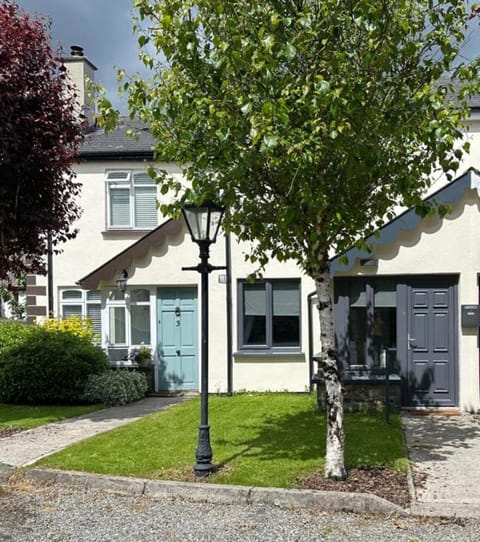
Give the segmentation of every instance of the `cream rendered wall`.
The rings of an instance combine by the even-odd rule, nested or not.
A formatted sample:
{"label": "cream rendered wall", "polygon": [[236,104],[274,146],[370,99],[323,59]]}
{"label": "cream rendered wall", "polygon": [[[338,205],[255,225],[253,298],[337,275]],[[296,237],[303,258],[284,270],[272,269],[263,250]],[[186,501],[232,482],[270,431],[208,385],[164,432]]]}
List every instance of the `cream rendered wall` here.
{"label": "cream rendered wall", "polygon": [[[234,356],[233,369],[233,382],[234,390],[276,390],[304,391],[309,385],[307,296],[314,288],[313,281],[303,277],[301,284],[302,328],[301,335],[302,346],[301,353],[280,356],[276,355]],[[192,242],[185,228],[180,235],[167,238],[167,242],[162,247],[153,247],[146,256],[133,262],[127,270],[129,274],[128,286],[175,286],[180,285],[197,287],[199,308],[198,334],[200,338],[200,313],[201,301],[200,274],[194,271],[182,271],[181,267],[198,265],[198,246]],[[226,284],[220,282],[220,276],[226,273],[222,270],[212,272],[209,277],[209,388],[211,392],[227,392],[227,349]],[[233,352],[237,353],[237,283],[239,279],[244,279],[255,269],[244,261],[243,253],[248,248],[232,241],[232,304]],[[264,278],[299,278],[302,274],[294,263],[270,262],[264,273]],[[211,245],[210,260],[211,265],[224,265],[226,261],[224,236],[220,234],[215,245]],[[114,285],[114,276],[111,281],[100,284],[103,289]],[[315,336],[319,336],[318,323],[314,328]],[[156,336],[156,322],[153,328]],[[152,343],[156,343],[155,335]]]}
{"label": "cream rendered wall", "polygon": [[378,260],[378,268],[370,271],[366,268],[361,268],[358,261],[355,267],[348,273],[340,273],[337,275],[415,275],[454,274],[459,276],[458,289],[458,332],[459,404],[462,409],[478,411],[480,407],[479,382],[479,352],[477,342],[477,330],[466,330],[461,328],[460,315],[460,306],[466,304],[478,304],[478,277],[480,273],[480,199],[476,190],[467,189],[461,201],[454,205],[452,213],[444,218],[434,217],[423,220],[417,229],[410,231],[402,231],[395,242],[389,245],[380,246],[374,255]]}
{"label": "cream rendered wall", "polygon": [[[270,260],[262,274],[265,279],[286,278],[301,278],[301,350],[299,354],[267,355],[242,354],[238,352],[238,342],[237,325],[233,325],[233,350],[234,354],[233,377],[235,389],[240,390],[305,391],[310,386],[309,367],[308,336],[308,316],[307,295],[316,289],[313,280],[305,276],[301,269],[292,261],[286,262],[279,262],[275,260]],[[253,265],[245,261],[244,255],[249,252],[249,245],[232,240],[232,289],[234,313],[233,320],[237,321],[236,308],[238,304],[237,295],[237,290],[238,281],[244,279],[256,269]],[[318,324],[317,312],[314,308],[313,334],[316,339],[314,351],[318,351],[318,339],[320,335]]]}
{"label": "cream rendered wall", "polygon": [[[58,287],[73,287],[77,281],[129,246],[145,234],[145,231],[106,231],[106,196],[105,173],[106,169],[128,169],[143,170],[147,168],[149,164],[141,161],[133,162],[124,161],[96,162],[92,161],[76,165],[77,180],[82,186],[80,205],[83,211],[81,217],[72,227],[79,229],[76,238],[58,247],[63,251],[54,257],[53,261],[54,291],[54,306],[57,313],[59,308],[58,297]],[[159,214],[159,224],[165,219]]]}

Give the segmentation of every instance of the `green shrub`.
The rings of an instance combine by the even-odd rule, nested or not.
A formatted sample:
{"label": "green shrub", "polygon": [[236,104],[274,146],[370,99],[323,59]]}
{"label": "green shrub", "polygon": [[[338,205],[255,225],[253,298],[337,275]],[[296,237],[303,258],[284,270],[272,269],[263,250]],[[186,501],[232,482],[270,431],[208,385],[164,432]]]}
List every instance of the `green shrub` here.
{"label": "green shrub", "polygon": [[84,399],[90,402],[97,403],[102,403],[109,406],[117,406],[124,405],[130,402],[138,400],[145,397],[148,388],[145,375],[137,372],[131,372],[126,370],[118,369],[116,370],[108,370],[101,374],[93,375],[89,377],[85,388]]}
{"label": "green shrub", "polygon": [[4,321],[0,321],[0,352],[5,348],[9,347],[22,341],[25,336],[31,331],[32,328],[33,327],[17,321],[9,320]]}
{"label": "green shrub", "polygon": [[68,332],[46,329],[40,326],[29,326],[27,331],[21,339],[0,349],[0,401],[25,404],[74,404],[80,402],[88,376],[102,372],[108,367],[105,353],[87,339]]}

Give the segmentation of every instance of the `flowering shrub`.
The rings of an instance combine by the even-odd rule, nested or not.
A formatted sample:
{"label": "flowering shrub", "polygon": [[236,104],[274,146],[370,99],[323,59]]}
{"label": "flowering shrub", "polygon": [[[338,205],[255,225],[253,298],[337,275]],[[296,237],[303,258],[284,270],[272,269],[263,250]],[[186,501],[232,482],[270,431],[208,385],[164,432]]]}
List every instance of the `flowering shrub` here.
{"label": "flowering shrub", "polygon": [[5,348],[17,343],[21,342],[26,335],[31,331],[32,327],[20,322],[11,320],[8,320],[0,322],[0,351]]}
{"label": "flowering shrub", "polygon": [[84,398],[86,401],[94,403],[102,403],[108,406],[120,406],[145,397],[147,390],[147,383],[145,375],[140,373],[128,371],[121,369],[109,370],[97,375],[91,375],[88,379],[85,387]]}
{"label": "flowering shrub", "polygon": [[99,343],[99,338],[93,329],[93,324],[90,318],[83,318],[75,314],[64,319],[59,319],[51,318],[40,324],[46,329],[54,331],[68,332],[79,337],[87,339],[93,343]]}

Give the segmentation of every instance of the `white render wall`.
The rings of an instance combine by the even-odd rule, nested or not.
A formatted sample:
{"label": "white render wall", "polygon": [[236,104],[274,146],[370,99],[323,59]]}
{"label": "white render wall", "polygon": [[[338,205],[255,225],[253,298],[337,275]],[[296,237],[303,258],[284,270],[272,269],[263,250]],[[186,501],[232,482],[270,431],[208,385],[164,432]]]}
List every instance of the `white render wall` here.
{"label": "white render wall", "polygon": [[[443,219],[430,219],[424,222],[420,232],[403,232],[395,244],[380,248],[378,274],[411,274],[460,273],[459,290],[459,305],[478,303],[477,276],[480,270],[480,233],[477,222],[480,206],[476,192],[471,191],[450,216]],[[104,172],[108,169],[147,169],[147,162],[95,162],[76,165],[77,176],[83,187],[81,202],[84,212],[77,225],[80,231],[76,239],[65,244],[63,253],[54,257],[53,267],[54,285],[54,308],[58,311],[58,288],[63,287],[75,287],[75,283],[140,238],[145,232],[106,232],[106,193]],[[304,391],[309,385],[307,295],[315,290],[313,281],[307,277],[292,263],[270,262],[264,272],[264,278],[301,278],[301,353],[297,355],[269,356],[239,355],[237,351],[237,281],[246,277],[255,269],[243,259],[248,247],[232,241],[232,278],[233,384],[235,390],[279,390]],[[198,264],[198,248],[184,232],[161,247],[155,247],[143,258],[128,268],[128,285],[151,287],[181,285],[197,286],[200,307],[200,274],[182,271],[180,267]],[[210,392],[223,392],[227,390],[226,300],[226,285],[219,283],[218,277],[225,271],[216,271],[210,274]],[[459,395],[461,407],[478,411],[480,406],[479,387],[479,355],[476,336],[459,328]],[[460,173],[472,166],[480,168],[480,120],[470,124],[471,152],[462,165]],[[219,236],[217,244],[212,246],[210,263],[222,266],[225,262],[224,238]],[[313,336],[315,353],[319,350],[319,332],[317,312],[314,306]],[[173,165],[166,165],[169,170],[181,178],[179,170]],[[116,276],[99,287],[115,286]],[[363,270],[358,267],[347,274],[363,274]],[[433,188],[438,190],[445,181],[440,179]],[[46,283],[45,279],[39,279],[38,284]],[[159,216],[159,224],[165,219]]]}
{"label": "white render wall", "polygon": [[[106,231],[106,200],[105,171],[109,169],[147,169],[147,162],[101,162],[91,161],[76,166],[77,180],[82,183],[81,205],[84,211],[76,226],[79,230],[77,238],[64,244],[62,253],[54,257],[53,265],[55,313],[59,313],[58,288],[78,287],[75,283],[142,237],[146,232]],[[256,356],[237,355],[237,281],[246,278],[255,269],[252,265],[245,262],[244,254],[249,248],[245,245],[241,246],[232,239],[232,316],[233,384],[234,390],[245,390],[304,391],[309,387],[307,295],[314,290],[313,281],[304,277],[294,263],[270,262],[262,275],[267,279],[280,278],[301,278],[301,352],[297,354],[277,356]],[[180,270],[184,266],[193,266],[198,264],[198,246],[192,242],[186,230],[179,235],[167,237],[167,242],[159,247],[152,247],[146,255],[128,267],[128,287],[145,286],[155,293],[158,286],[197,286],[199,308],[198,329],[200,338],[200,276],[197,272]],[[226,284],[219,282],[219,275],[225,275],[226,271],[215,271],[210,274],[209,282],[210,370],[209,379],[211,392],[227,392],[227,351]],[[225,265],[225,238],[220,234],[215,245],[211,246],[210,261],[212,265]],[[314,306],[314,321],[315,353],[318,349],[320,332]],[[100,283],[99,288],[116,287],[115,280],[118,276],[112,276],[111,280]],[[172,174],[180,176],[179,170],[173,165],[166,165]],[[156,323],[152,340],[152,345],[156,344]],[[159,215],[159,224],[167,219]],[[46,283],[46,279],[41,279],[38,283]]]}

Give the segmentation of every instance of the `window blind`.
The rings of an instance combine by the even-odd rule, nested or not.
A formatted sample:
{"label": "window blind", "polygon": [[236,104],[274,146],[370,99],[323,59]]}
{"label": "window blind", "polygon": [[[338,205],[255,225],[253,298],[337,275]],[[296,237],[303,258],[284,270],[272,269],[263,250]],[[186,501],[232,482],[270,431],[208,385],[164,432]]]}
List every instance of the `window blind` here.
{"label": "window blind", "polygon": [[134,191],[135,203],[135,227],[150,228],[157,226],[156,188],[157,187],[135,187]]}
{"label": "window blind", "polygon": [[129,190],[126,189],[110,188],[110,220],[112,226],[130,226],[130,201]]}

